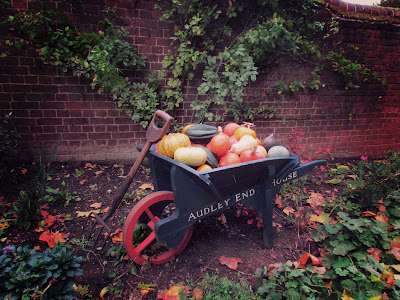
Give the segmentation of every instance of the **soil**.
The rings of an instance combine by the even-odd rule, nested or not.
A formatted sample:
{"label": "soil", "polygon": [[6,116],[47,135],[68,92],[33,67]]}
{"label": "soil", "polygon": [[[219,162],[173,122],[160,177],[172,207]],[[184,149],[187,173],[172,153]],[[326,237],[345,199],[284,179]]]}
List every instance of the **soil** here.
{"label": "soil", "polygon": [[[198,282],[207,274],[215,274],[238,281],[239,277],[247,279],[250,284],[255,284],[254,272],[261,266],[288,260],[297,260],[304,251],[313,252],[317,250],[310,241],[308,227],[301,226],[285,213],[282,207],[275,206],[273,215],[274,229],[274,249],[266,249],[263,244],[262,228],[258,228],[257,223],[244,216],[237,217],[237,208],[226,209],[222,215],[210,216],[195,224],[193,234],[188,244],[181,254],[164,264],[138,266],[126,257],[118,257],[118,252],[107,253],[110,248],[118,245],[108,240],[102,253],[88,245],[83,245],[82,227],[86,233],[93,221],[89,220],[90,224],[86,225],[87,217],[78,217],[78,212],[85,212],[96,209],[90,206],[101,202],[101,209],[108,208],[130,169],[130,165],[114,164],[109,165],[86,162],[79,162],[60,163],[52,163],[49,168],[51,172],[46,179],[46,186],[60,189],[63,180],[66,184],[66,190],[75,198],[67,203],[49,203],[48,214],[53,215],[71,216],[71,220],[56,223],[50,228],[53,232],[57,230],[67,233],[67,242],[72,245],[77,254],[86,258],[82,266],[84,274],[76,279],[78,285],[87,286],[93,299],[100,299],[100,291],[107,286],[116,287],[106,292],[105,299],[156,299],[158,292],[168,289],[171,285],[182,283],[186,285]],[[121,205],[107,222],[113,230],[123,227],[123,222],[136,202],[146,194],[152,193],[151,189],[144,190],[143,184],[152,184],[150,170],[147,165],[142,165],[127,193],[130,197],[126,197]],[[3,201],[14,201],[23,186],[35,174],[33,165],[21,165],[13,168],[0,193],[0,197],[4,197]],[[41,235],[32,228],[25,231],[15,229],[8,234],[6,239],[0,246],[8,244],[38,246],[44,250],[48,245],[37,238]],[[308,184],[304,187],[309,191],[323,192],[333,188],[324,183],[324,175],[316,168],[309,175]],[[231,269],[219,262],[221,256],[242,259],[236,270]],[[154,290],[145,295],[141,295],[137,287],[139,283],[146,284],[155,284]]]}

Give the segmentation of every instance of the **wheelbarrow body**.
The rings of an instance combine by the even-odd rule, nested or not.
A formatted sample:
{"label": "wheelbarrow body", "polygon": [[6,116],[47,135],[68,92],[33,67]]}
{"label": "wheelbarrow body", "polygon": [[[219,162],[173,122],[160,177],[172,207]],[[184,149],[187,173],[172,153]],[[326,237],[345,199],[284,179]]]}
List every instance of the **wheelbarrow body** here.
{"label": "wheelbarrow body", "polygon": [[196,222],[212,215],[219,214],[229,207],[239,204],[254,208],[262,218],[264,223],[263,238],[264,245],[269,248],[273,248],[273,226],[272,222],[273,202],[282,185],[290,181],[305,175],[318,165],[326,164],[326,160],[318,160],[300,165],[299,157],[292,154],[288,157],[268,158],[218,168],[200,172],[175,160],[154,152],[154,146],[148,153],[155,191],[172,191],[175,199],[176,209],[174,214],[157,222],[154,227],[155,234],[158,242],[163,243],[169,250],[178,247],[182,242],[189,228]]}

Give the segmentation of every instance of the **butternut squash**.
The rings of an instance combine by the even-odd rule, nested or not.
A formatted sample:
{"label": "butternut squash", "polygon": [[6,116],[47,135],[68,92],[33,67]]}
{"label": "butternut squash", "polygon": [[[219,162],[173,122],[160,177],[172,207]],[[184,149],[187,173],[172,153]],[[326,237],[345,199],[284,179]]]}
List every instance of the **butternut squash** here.
{"label": "butternut squash", "polygon": [[207,154],[205,150],[199,147],[181,147],[176,150],[174,154],[174,159],[189,166],[193,167],[197,167],[202,165],[206,163],[207,159]]}
{"label": "butternut squash", "polygon": [[253,136],[249,135],[244,135],[237,143],[233,144],[229,152],[239,155],[244,151],[258,146],[258,142],[257,141]]}

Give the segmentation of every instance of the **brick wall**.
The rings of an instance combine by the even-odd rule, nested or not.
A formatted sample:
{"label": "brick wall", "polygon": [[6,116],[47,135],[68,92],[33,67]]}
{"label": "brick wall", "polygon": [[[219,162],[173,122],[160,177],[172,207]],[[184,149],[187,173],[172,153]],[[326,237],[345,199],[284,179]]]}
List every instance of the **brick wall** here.
{"label": "brick wall", "polygon": [[[331,148],[335,157],[348,157],[365,155],[380,156],[391,147],[400,151],[400,54],[399,11],[365,6],[355,6],[336,0],[327,0],[325,9],[340,18],[340,33],[334,38],[335,42],[351,44],[360,49],[352,54],[360,63],[366,63],[388,80],[385,86],[366,84],[359,90],[346,91],[336,75],[325,70],[322,79],[326,87],[320,90],[284,96],[281,106],[276,104],[276,97],[269,95],[262,98],[261,102],[277,106],[276,118],[256,122],[256,128],[261,138],[273,132],[283,144],[287,144],[290,132],[296,127],[304,132],[304,143],[313,151],[320,147]],[[100,95],[91,89],[89,80],[75,77],[56,68],[45,66],[33,51],[21,50],[17,55],[0,58],[0,111],[5,112],[13,111],[15,123],[22,137],[20,145],[22,156],[29,160],[47,153],[57,145],[57,160],[103,160],[112,161],[131,160],[137,155],[136,146],[144,143],[145,131],[119,111],[111,97],[107,95]],[[117,5],[118,23],[129,31],[129,41],[138,48],[139,53],[147,56],[149,70],[162,70],[162,60],[169,48],[172,29],[168,23],[159,21],[161,13],[153,8],[155,1],[140,1],[114,0],[109,6]],[[267,90],[277,80],[295,77],[308,68],[291,60],[284,60],[277,69],[264,69],[256,82],[251,84],[246,90],[247,101],[252,101],[255,94],[267,95]],[[72,18],[84,28],[90,28],[102,18],[101,11],[106,6],[98,1],[83,1],[74,1],[74,6],[79,6]],[[195,89],[189,88],[186,94],[187,101],[177,115],[179,124],[189,123],[191,114],[189,102],[193,98]],[[27,2],[15,1],[14,8],[23,9],[27,7]]]}

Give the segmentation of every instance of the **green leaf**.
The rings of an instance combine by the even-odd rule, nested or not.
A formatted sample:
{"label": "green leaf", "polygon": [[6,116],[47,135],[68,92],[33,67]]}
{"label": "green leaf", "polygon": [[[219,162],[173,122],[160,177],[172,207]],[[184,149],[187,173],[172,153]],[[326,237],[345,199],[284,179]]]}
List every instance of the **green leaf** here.
{"label": "green leaf", "polygon": [[337,178],[332,178],[334,179],[327,180],[324,182],[335,185],[341,183],[342,181],[341,179]]}
{"label": "green leaf", "polygon": [[336,240],[332,241],[330,241],[330,245],[334,247],[333,252],[333,254],[342,256],[346,255],[349,251],[356,249],[356,246],[349,242],[348,243],[344,243],[340,241]]}

